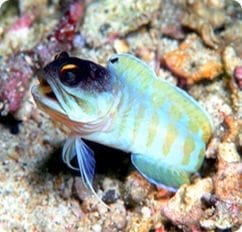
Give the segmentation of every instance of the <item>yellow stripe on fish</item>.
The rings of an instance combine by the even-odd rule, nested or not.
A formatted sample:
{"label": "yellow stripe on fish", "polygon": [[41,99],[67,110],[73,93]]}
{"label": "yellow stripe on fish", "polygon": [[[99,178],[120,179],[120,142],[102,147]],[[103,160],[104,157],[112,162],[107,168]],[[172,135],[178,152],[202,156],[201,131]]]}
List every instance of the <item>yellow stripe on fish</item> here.
{"label": "yellow stripe on fish", "polygon": [[148,135],[147,139],[146,146],[149,147],[152,145],[156,135],[157,135],[158,129],[157,125],[159,125],[159,120],[158,116],[156,112],[153,112],[151,117],[150,120],[147,130],[148,131]]}

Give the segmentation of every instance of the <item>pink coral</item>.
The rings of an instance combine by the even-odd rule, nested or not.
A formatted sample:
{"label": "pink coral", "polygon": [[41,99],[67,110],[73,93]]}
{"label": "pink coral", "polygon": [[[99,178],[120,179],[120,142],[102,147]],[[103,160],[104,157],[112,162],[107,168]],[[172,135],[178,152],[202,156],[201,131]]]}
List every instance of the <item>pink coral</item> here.
{"label": "pink coral", "polygon": [[5,103],[4,106],[4,111],[7,112],[7,111],[14,112],[20,107],[23,98],[27,89],[29,81],[33,75],[33,71],[29,64],[26,60],[24,55],[20,53],[9,59],[7,65],[8,69],[8,73],[4,70],[0,70],[0,75],[2,79],[1,78],[0,84],[1,88],[0,89],[0,99]]}
{"label": "pink coral", "polygon": [[[20,107],[24,97],[30,81],[34,73],[36,66],[41,66],[49,62],[55,54],[57,52],[63,50],[69,50],[73,47],[72,43],[75,35],[77,25],[83,13],[84,7],[84,1],[72,1],[69,5],[64,15],[61,19],[54,32],[49,34],[47,41],[38,43],[31,53],[27,52],[18,52],[8,59],[3,67],[0,67],[0,101],[1,105],[0,114],[6,114],[9,112],[15,113]],[[34,18],[35,18],[33,13],[27,13],[22,16],[10,27],[9,32],[14,33],[20,30],[29,28],[33,22]]]}
{"label": "pink coral", "polygon": [[234,77],[236,80],[238,84],[240,89],[242,89],[242,66],[239,66],[235,68],[234,73]]}
{"label": "pink coral", "polygon": [[26,13],[21,16],[21,17],[17,19],[13,25],[11,26],[9,30],[12,31],[16,32],[18,30],[25,28],[29,28],[32,24],[35,18],[35,16],[33,12],[26,12]]}
{"label": "pink coral", "polygon": [[84,4],[82,4],[78,1],[74,1],[69,7],[65,14],[65,15],[60,22],[55,32],[55,38],[59,41],[61,42],[72,41],[76,31],[76,25],[79,21],[80,18],[83,13],[84,8]]}

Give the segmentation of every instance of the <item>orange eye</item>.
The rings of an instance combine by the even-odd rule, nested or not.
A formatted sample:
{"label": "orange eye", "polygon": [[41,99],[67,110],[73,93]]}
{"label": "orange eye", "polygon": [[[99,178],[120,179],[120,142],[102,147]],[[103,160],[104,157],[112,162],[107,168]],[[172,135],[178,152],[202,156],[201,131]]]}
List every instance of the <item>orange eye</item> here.
{"label": "orange eye", "polygon": [[68,64],[64,65],[61,69],[61,72],[64,72],[66,70],[78,69],[78,66],[74,64]]}
{"label": "orange eye", "polygon": [[61,69],[59,74],[60,80],[64,85],[72,87],[78,85],[80,83],[81,79],[80,77],[81,73],[79,67],[75,64],[65,64]]}

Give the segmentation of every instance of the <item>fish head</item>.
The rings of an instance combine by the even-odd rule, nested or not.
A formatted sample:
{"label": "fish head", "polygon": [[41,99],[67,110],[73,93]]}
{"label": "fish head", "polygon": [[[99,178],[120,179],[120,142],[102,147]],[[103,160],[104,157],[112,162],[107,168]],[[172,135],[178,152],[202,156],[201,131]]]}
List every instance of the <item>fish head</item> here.
{"label": "fish head", "polygon": [[106,68],[89,60],[85,60],[74,57],[70,57],[66,52],[62,52],[40,72],[39,76],[40,84],[32,88],[32,93],[35,100],[38,105],[51,116],[57,119],[67,118],[73,121],[84,123],[92,122],[97,120],[108,112],[113,104],[115,98],[116,92],[114,77],[113,77]]}

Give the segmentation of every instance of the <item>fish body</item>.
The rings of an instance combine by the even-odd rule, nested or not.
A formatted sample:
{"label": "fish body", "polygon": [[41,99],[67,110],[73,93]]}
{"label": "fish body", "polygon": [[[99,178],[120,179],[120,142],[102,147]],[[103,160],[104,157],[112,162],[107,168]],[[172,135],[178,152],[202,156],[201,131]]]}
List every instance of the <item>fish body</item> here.
{"label": "fish body", "polygon": [[157,77],[154,71],[142,61],[129,54],[120,54],[112,56],[109,60],[106,68],[92,62],[70,57],[64,52],[54,61],[45,67],[42,84],[32,90],[33,95],[38,105],[54,118],[68,126],[76,136],[65,143],[63,150],[63,159],[71,167],[70,161],[76,154],[84,182],[91,188],[91,181],[93,177],[95,162],[92,151],[80,140],[83,138],[131,153],[132,162],[139,172],[150,182],[174,191],[184,183],[189,183],[189,178],[192,173],[198,171],[203,161],[207,142],[211,136],[213,128],[211,120],[206,111],[190,96],[184,91]]}

